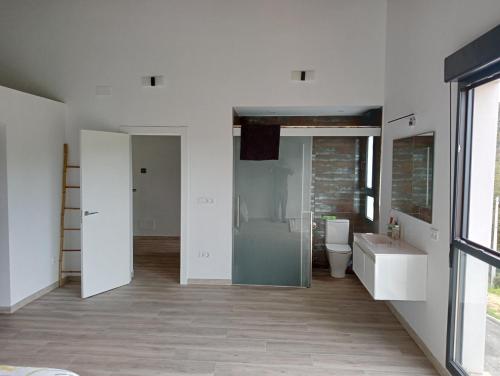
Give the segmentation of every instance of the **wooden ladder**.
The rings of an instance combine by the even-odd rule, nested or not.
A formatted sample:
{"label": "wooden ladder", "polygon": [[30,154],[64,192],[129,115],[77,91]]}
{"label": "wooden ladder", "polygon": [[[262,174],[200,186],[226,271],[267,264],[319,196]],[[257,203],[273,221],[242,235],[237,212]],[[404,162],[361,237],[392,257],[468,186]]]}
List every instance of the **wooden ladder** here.
{"label": "wooden ladder", "polygon": [[80,252],[80,249],[65,249],[64,246],[65,232],[70,231],[80,231],[80,228],[69,228],[65,227],[65,217],[66,211],[73,210],[81,210],[77,207],[70,207],[66,206],[66,194],[68,189],[79,189],[81,186],[71,185],[67,185],[67,173],[68,169],[77,169],[81,167],[68,164],[68,144],[64,144],[63,170],[62,187],[61,207],[60,218],[60,241],[59,264],[59,287],[63,287],[65,275],[69,273],[73,274],[80,273],[80,271],[74,270],[64,270],[64,254],[67,252]]}

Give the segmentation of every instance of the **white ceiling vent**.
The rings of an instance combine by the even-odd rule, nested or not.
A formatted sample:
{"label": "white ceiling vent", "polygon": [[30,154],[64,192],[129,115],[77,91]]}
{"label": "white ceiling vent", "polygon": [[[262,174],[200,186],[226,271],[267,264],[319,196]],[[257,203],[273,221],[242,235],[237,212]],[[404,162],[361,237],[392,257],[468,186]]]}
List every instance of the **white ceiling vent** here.
{"label": "white ceiling vent", "polygon": [[306,82],[313,81],[314,79],[314,75],[315,71],[313,70],[297,70],[291,72],[291,77],[292,81]]}
{"label": "white ceiling vent", "polygon": [[158,87],[162,87],[164,84],[164,77],[161,75],[156,75],[152,76],[143,76],[141,79],[143,88],[144,87],[151,87],[149,88]]}

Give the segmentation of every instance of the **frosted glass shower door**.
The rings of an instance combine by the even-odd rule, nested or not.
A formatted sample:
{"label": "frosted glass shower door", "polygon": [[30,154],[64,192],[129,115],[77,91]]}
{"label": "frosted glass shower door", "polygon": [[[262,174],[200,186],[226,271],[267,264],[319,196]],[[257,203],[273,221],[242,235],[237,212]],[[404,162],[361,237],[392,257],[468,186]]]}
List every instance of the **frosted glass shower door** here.
{"label": "frosted glass shower door", "polygon": [[233,241],[233,283],[241,284],[309,287],[311,276],[311,214],[310,209],[311,161],[311,137],[280,137],[280,159],[271,161],[243,161],[239,160],[240,150],[240,137],[234,137],[234,209],[235,213]]}

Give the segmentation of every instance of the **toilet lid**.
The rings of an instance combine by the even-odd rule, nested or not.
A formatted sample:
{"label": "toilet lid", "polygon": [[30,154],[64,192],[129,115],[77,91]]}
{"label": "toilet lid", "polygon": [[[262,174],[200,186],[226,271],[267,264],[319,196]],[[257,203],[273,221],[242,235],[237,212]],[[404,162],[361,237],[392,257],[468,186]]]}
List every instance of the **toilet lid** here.
{"label": "toilet lid", "polygon": [[351,247],[347,244],[326,244],[326,247],[329,252],[343,253],[347,253],[351,252]]}

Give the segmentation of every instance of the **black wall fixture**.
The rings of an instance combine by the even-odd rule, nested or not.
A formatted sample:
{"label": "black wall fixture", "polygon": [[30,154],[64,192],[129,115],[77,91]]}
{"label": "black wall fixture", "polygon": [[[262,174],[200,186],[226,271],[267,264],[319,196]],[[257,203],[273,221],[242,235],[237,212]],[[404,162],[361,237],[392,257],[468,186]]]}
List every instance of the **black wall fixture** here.
{"label": "black wall fixture", "polygon": [[498,72],[500,65],[500,25],[497,26],[449,56],[445,59],[444,76],[445,82],[456,81],[476,81],[474,77],[478,74],[485,75],[489,69],[492,73]]}

